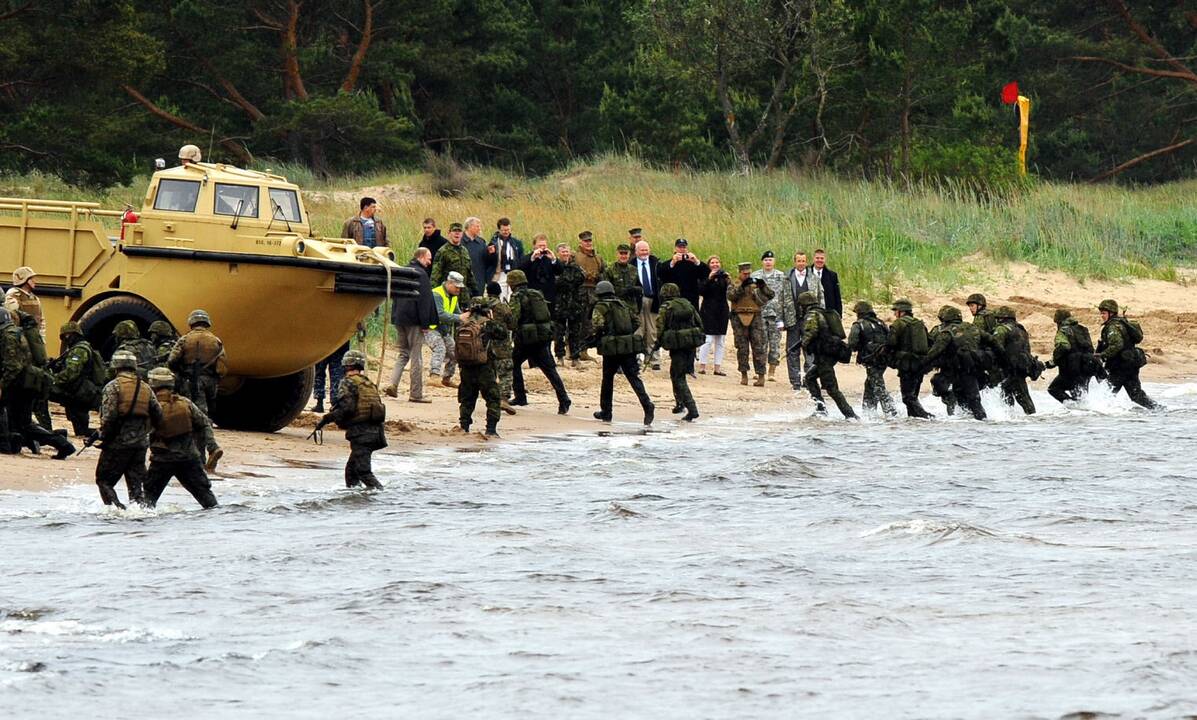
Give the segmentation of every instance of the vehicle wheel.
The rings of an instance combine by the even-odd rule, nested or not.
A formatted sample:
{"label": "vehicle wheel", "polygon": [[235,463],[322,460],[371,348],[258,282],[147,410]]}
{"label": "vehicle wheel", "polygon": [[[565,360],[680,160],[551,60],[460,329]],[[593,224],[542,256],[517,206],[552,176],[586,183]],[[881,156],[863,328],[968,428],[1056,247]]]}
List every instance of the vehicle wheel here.
{"label": "vehicle wheel", "polygon": [[112,332],[116,324],[124,320],[133,320],[144,338],[148,334],[148,326],[155,321],[168,319],[154,305],[138,297],[132,296],[118,296],[104,299],[95,304],[82,315],[79,321],[85,337],[106,359],[110,358],[116,347]]}
{"label": "vehicle wheel", "polygon": [[286,426],[302,412],[311,395],[314,382],[314,368],[307,369],[291,375],[271,379],[248,378],[232,393],[218,396],[210,409],[213,422],[221,428],[266,432],[274,432]]}

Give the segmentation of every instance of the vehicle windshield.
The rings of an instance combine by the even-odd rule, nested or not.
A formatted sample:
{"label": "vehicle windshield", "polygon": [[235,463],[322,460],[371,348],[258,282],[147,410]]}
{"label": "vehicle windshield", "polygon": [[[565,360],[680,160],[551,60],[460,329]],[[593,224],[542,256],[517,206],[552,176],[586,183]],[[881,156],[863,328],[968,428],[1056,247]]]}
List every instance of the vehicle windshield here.
{"label": "vehicle windshield", "polygon": [[180,212],[194,212],[196,208],[200,186],[199,181],[164,179],[159,182],[158,190],[153,209]]}
{"label": "vehicle windshield", "polygon": [[215,183],[215,202],[213,211],[215,214],[255,218],[258,217],[258,200],[259,188],[255,186],[249,186]]}
{"label": "vehicle windshield", "polygon": [[269,192],[272,211],[272,218],[289,222],[302,222],[299,206],[299,202],[296,191],[287,189],[271,188]]}

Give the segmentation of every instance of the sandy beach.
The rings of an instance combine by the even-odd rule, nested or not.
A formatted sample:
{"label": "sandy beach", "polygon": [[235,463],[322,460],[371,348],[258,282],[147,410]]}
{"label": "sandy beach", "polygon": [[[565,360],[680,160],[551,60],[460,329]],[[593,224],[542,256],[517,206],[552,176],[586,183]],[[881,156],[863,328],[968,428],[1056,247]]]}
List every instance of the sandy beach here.
{"label": "sandy beach", "polygon": [[[1060,306],[1069,309],[1098,336],[1100,323],[1095,306],[1101,298],[1114,297],[1143,325],[1150,362],[1141,373],[1145,381],[1180,382],[1197,378],[1197,311],[1190,297],[1197,273],[1189,271],[1177,282],[1146,280],[1124,283],[1093,281],[1082,283],[1063,274],[1016,262],[1005,266],[976,286],[947,293],[924,288],[904,293],[914,301],[917,315],[933,326],[937,309],[946,302],[963,308],[966,295],[975,289],[985,293],[992,308],[1004,303],[1013,306],[1032,337],[1034,352],[1048,358],[1055,329],[1050,315]],[[431,405],[406,402],[407,377],[400,389],[400,399],[387,399],[389,447],[380,452],[398,455],[435,447],[484,447],[488,444],[548,435],[607,431],[610,427],[591,418],[598,405],[600,376],[598,363],[585,363],[580,369],[560,368],[573,403],[569,416],[558,416],[551,388],[538,371],[525,369],[530,405],[500,420],[500,440],[485,438],[480,432],[465,434],[457,430],[456,390],[425,382],[425,393]],[[290,426],[274,434],[217,431],[218,441],[227,452],[213,480],[236,482],[238,478],[269,478],[277,468],[307,467],[327,471],[329,485],[338,485],[348,448],[341,432],[332,427],[325,430],[323,446],[306,439],[320,416],[306,411]],[[781,406],[810,407],[809,398],[791,393],[782,360],[776,380],[761,388],[740,386],[731,335],[723,367],[728,376],[700,375],[690,383],[703,419],[762,413]],[[92,449],[63,461],[51,461],[49,449],[41,456],[8,456],[0,459],[0,489],[45,490],[64,484],[93,482],[98,450]],[[642,373],[647,387],[657,406],[657,424],[685,432],[687,426],[670,413],[672,403],[666,358],[661,370]],[[624,379],[616,378],[615,419],[617,426],[631,431],[641,424],[641,410]],[[841,387],[856,406],[865,380],[863,370],[854,364],[837,366]],[[484,407],[480,402],[475,412],[475,429],[483,427]],[[59,411],[55,413],[56,427],[70,427]],[[1042,390],[1055,374],[1050,373],[1033,386]],[[388,349],[384,378],[394,357],[394,349]],[[887,374],[888,386],[896,393],[896,376]],[[847,299],[845,325],[853,318]],[[889,319],[888,309],[878,313]],[[979,268],[987,261],[977,258]]]}

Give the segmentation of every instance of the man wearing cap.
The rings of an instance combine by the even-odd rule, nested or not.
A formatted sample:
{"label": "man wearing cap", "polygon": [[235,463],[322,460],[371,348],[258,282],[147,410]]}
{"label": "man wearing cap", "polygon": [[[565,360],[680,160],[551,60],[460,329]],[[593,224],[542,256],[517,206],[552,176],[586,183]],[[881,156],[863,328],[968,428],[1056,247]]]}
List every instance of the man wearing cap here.
{"label": "man wearing cap", "polygon": [[1131,321],[1119,314],[1119,307],[1115,299],[1102,300],[1098,307],[1103,324],[1101,336],[1096,351],[1104,362],[1110,385],[1115,396],[1123,387],[1132,401],[1146,408],[1155,409],[1161,407],[1143,391],[1139,377],[1140,368],[1147,363],[1146,353],[1138,346],[1142,339],[1142,330],[1137,322]]}
{"label": "man wearing cap", "polygon": [[629,305],[629,309],[639,317],[641,304],[640,299],[643,294],[636,268],[631,265],[630,260],[632,249],[630,245],[623,243],[617,247],[617,260],[607,267],[604,273],[604,279],[611,282],[617,297]]}
{"label": "man wearing cap", "polygon": [[[592,333],[592,328],[590,323],[594,307],[597,301],[596,284],[601,280],[606,269],[606,262],[595,252],[593,234],[589,229],[578,234],[579,244],[574,261],[583,271],[584,278],[582,286],[587,298],[587,303],[582,316],[583,328],[580,337],[589,338]],[[595,360],[589,354],[588,350],[583,350],[579,356],[580,360]]]}
{"label": "man wearing cap", "polygon": [[660,264],[658,275],[661,284],[672,283],[678,286],[680,297],[686,299],[695,309],[699,308],[702,288],[709,275],[709,270],[695,254],[690,251],[687,238],[679,238],[675,241],[673,256]]}
{"label": "man wearing cap", "polygon": [[762,317],[766,334],[768,370],[768,381],[776,381],[775,372],[780,361],[781,339],[781,332],[784,327],[784,322],[781,318],[782,312],[781,305],[785,296],[786,275],[775,268],[775,256],[771,250],[767,250],[761,255],[762,268],[753,272],[751,278],[760,279],[774,292],[773,298],[762,308]]}
{"label": "man wearing cap", "polygon": [[357,244],[372,248],[376,247],[389,248],[385,223],[376,217],[378,205],[375,199],[370,197],[362,197],[359,204],[360,210],[359,214],[347,220],[343,226],[341,237],[354,240]]}
{"label": "man wearing cap", "polygon": [[[463,226],[459,223],[451,223],[449,230],[448,242],[437,252],[433,262],[430,276],[433,287],[443,284],[451,272],[457,272],[464,280],[464,291],[463,300],[471,297],[475,279],[473,275],[473,262],[470,250],[463,245]],[[433,368],[438,367],[434,359]]]}
{"label": "man wearing cap", "polygon": [[902,399],[910,417],[929,418],[934,417],[922,407],[919,398],[920,389],[925,373],[926,354],[929,348],[927,328],[923,321],[913,316],[913,309],[911,301],[907,299],[898,299],[891,306],[895,319],[891,325],[886,345],[890,363],[898,372]]}
{"label": "man wearing cap", "polygon": [[43,337],[45,330],[45,321],[40,300],[35,293],[38,275],[31,267],[19,267],[12,275],[13,285],[5,294],[4,307],[16,318],[16,312],[20,311],[35,318]]}
{"label": "man wearing cap", "polygon": [[[457,384],[452,380],[457,367],[456,358],[455,335],[460,319],[460,301],[466,296],[465,281],[460,273],[454,271],[449,273],[444,282],[433,289],[432,293],[437,314],[437,324],[430,329],[439,335],[439,339],[444,351],[444,364],[441,383],[443,387],[456,388]],[[433,374],[437,374],[436,357],[433,361]]]}
{"label": "man wearing cap", "polygon": [[743,262],[738,265],[739,279],[728,286],[727,297],[731,307],[731,322],[737,354],[738,368],[741,375],[740,385],[748,385],[749,357],[751,351],[752,366],[756,373],[755,387],[764,387],[766,368],[766,336],[761,310],[774,296],[773,290],[761,279],[751,278],[751,262]]}
{"label": "man wearing cap", "polygon": [[646,350],[645,364],[655,370],[660,370],[659,350],[655,349],[656,331],[656,321],[660,306],[660,283],[658,275],[659,260],[651,254],[649,243],[644,240],[638,240],[634,246],[635,258],[634,263],[641,290],[641,294],[635,307],[640,316],[640,332],[643,338]]}

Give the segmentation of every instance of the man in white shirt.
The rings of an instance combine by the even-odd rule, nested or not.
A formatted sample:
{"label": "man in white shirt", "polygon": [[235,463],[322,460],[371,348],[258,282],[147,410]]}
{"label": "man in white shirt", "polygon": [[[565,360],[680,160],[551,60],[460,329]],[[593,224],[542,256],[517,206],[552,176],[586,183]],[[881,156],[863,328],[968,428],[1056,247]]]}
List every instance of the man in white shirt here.
{"label": "man in white shirt", "polygon": [[642,293],[640,309],[640,331],[643,335],[646,351],[645,365],[654,370],[660,370],[659,351],[653,348],[656,338],[656,321],[660,303],[659,290],[660,285],[658,272],[660,261],[651,254],[650,245],[640,238],[634,246],[635,255],[634,266],[641,284]]}

